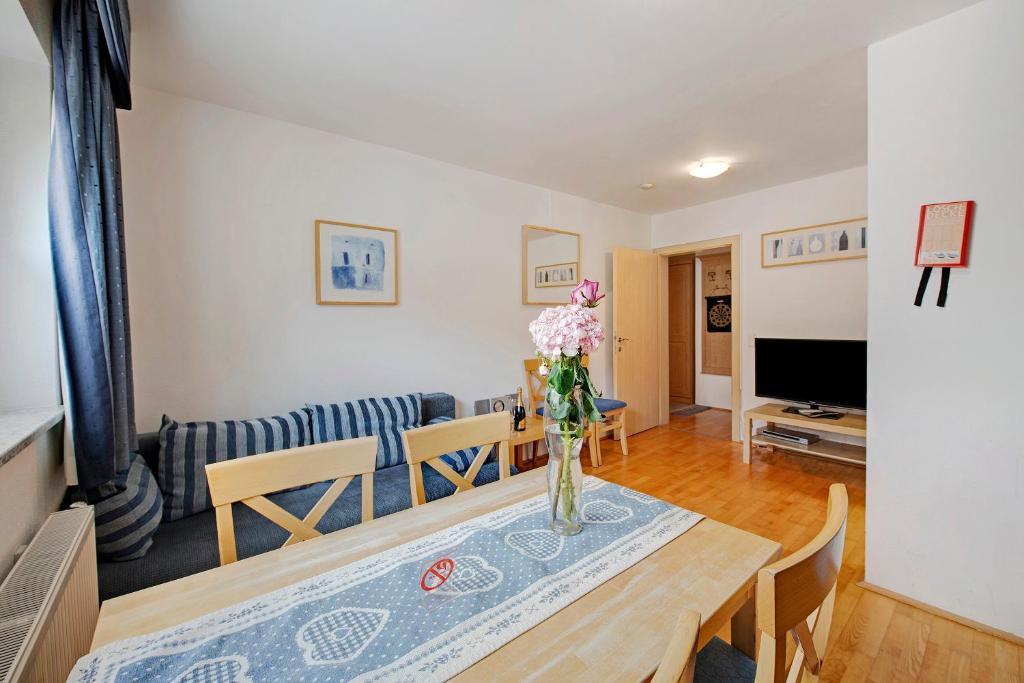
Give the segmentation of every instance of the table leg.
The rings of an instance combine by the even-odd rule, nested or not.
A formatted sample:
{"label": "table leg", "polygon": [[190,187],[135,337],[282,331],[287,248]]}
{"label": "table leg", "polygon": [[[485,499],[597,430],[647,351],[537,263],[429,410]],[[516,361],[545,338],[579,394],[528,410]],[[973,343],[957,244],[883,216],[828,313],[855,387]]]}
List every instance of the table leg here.
{"label": "table leg", "polygon": [[756,642],[755,597],[754,590],[752,587],[748,601],[733,615],[731,620],[730,635],[731,645],[752,659],[756,659]]}
{"label": "table leg", "polygon": [[516,445],[513,450],[514,452],[514,464],[517,470],[521,472],[523,471],[523,459],[524,445]]}

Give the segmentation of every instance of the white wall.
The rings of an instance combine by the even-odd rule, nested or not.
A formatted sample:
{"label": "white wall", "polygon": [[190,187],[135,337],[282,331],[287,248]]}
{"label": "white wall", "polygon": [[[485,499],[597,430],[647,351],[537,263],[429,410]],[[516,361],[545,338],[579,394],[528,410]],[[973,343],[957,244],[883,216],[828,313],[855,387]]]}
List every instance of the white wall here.
{"label": "white wall", "polygon": [[659,215],[652,218],[652,246],[660,247],[738,234],[742,234],[740,294],[741,332],[743,336],[742,399],[744,410],[764,401],[753,396],[753,337],[760,336],[866,339],[866,260],[852,260],[762,269],[760,263],[760,234],[770,231],[860,217],[867,213],[866,168],[856,168]]}
{"label": "white wall", "polygon": [[47,212],[47,179],[50,121],[50,75],[47,66],[0,57],[0,217],[0,380],[0,410],[59,405],[56,356],[56,326]]}
{"label": "white wall", "polygon": [[[521,305],[521,224],[528,223],[562,228],[582,233],[583,275],[610,285],[610,251],[614,245],[649,247],[649,217],[547,190],[310,129],[137,87],[134,110],[120,113],[129,282],[139,431],[156,429],[162,411],[180,419],[256,416],[301,406],[305,401],[329,401],[413,391],[448,391],[456,396],[467,413],[475,399],[506,393],[525,383],[521,360],[534,354],[527,325],[543,308]],[[398,307],[316,306],[313,277],[313,221],[318,217],[399,229],[401,303]],[[608,344],[594,358],[593,371],[598,386],[612,393]],[[610,334],[610,302],[599,308]]]}
{"label": "white wall", "polygon": [[695,260],[695,280],[694,284],[695,304],[695,342],[694,346],[695,354],[695,404],[730,410],[732,398],[731,391],[731,376],[702,373],[702,356],[703,328],[705,312],[705,305],[702,285],[703,281],[703,261],[698,256]]}
{"label": "white wall", "polygon": [[58,509],[67,487],[64,474],[62,450],[62,423],[41,434],[0,468],[0,517],[3,521],[3,532],[0,536],[0,579],[6,575],[14,563],[14,555],[19,547],[29,542],[50,513]]}
{"label": "white wall", "polygon": [[[869,409],[870,413],[866,567],[866,581],[1024,637],[1024,448],[1019,420],[1019,392],[1024,379],[1021,259],[1024,243],[1021,161],[1024,157],[1024,4],[1017,0],[989,0],[871,46],[869,53],[869,210],[873,228],[869,269]],[[953,272],[946,309],[935,308],[936,275],[923,308],[911,306],[921,270],[912,266],[919,206],[927,202],[977,200],[969,269]]]}

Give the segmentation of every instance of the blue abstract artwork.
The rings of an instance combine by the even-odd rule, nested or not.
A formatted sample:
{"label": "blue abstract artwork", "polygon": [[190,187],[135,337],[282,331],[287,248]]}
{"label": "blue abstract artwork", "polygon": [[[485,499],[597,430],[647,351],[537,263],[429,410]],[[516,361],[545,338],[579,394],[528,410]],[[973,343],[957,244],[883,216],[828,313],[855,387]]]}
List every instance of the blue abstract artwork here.
{"label": "blue abstract artwork", "polygon": [[334,288],[341,290],[362,290],[381,291],[384,287],[384,276],[386,267],[385,246],[381,239],[348,235],[335,235],[330,238],[331,252],[331,275]]}

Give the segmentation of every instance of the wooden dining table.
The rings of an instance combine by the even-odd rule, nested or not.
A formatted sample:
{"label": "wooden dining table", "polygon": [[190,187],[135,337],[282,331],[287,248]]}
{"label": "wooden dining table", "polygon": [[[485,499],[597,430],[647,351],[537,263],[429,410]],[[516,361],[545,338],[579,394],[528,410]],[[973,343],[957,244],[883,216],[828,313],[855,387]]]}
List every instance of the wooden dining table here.
{"label": "wooden dining table", "polygon": [[[671,542],[462,672],[455,680],[511,681],[527,679],[629,681],[643,680],[653,674],[667,646],[676,621],[683,608],[698,611],[703,616],[698,646],[702,646],[730,620],[732,644],[754,656],[754,588],[757,571],[781,555],[781,544],[710,519],[704,519]],[[459,523],[546,492],[545,470],[538,469],[339,531],[103,602],[91,649],[113,642],[165,629],[323,573]]]}

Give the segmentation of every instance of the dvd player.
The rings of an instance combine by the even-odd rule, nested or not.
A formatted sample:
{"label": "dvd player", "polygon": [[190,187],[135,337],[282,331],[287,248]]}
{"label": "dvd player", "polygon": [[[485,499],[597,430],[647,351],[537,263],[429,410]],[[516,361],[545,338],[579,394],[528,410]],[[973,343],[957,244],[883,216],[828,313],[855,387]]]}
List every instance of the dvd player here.
{"label": "dvd player", "polygon": [[773,427],[765,427],[760,431],[763,435],[807,446],[821,440],[821,437],[810,433],[773,426]]}

